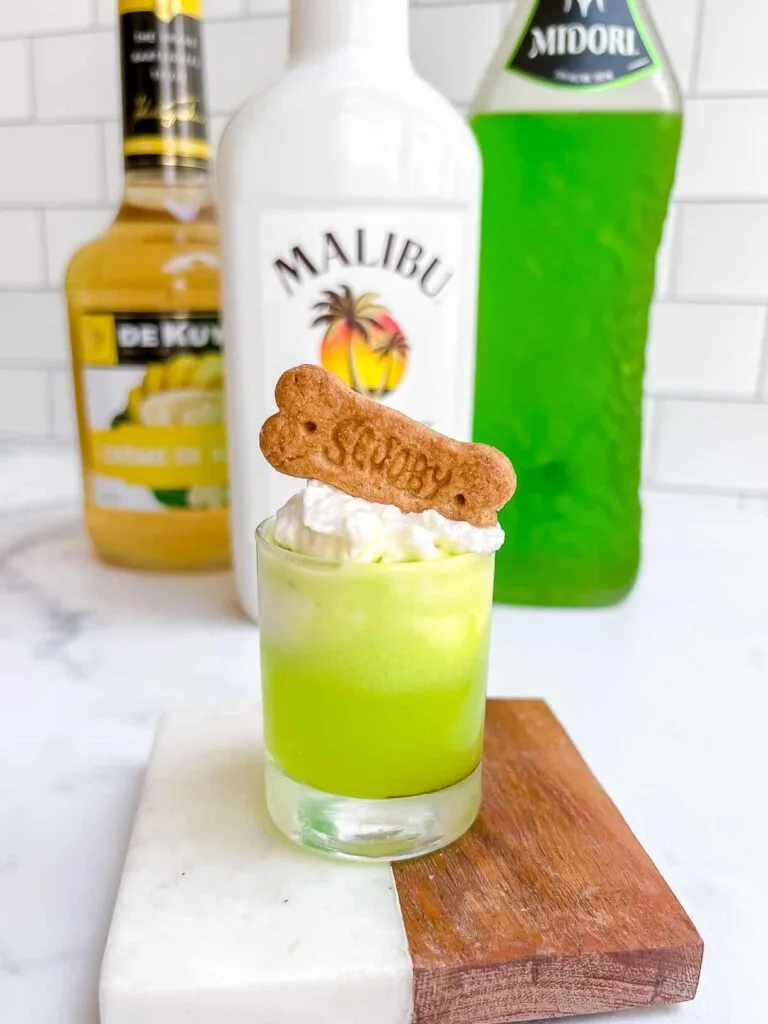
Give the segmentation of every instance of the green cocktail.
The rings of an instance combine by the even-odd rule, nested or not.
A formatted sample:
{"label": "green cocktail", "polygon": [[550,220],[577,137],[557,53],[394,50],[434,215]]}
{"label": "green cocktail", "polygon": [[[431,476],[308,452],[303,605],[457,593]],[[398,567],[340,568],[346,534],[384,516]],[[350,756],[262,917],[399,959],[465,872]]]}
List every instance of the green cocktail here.
{"label": "green cocktail", "polygon": [[[289,812],[274,803],[293,802],[291,832],[299,841],[345,854],[393,858],[440,847],[471,825],[479,806],[480,774],[493,580],[494,556],[470,554],[397,564],[328,562],[285,550],[271,541],[269,522],[258,532],[258,554],[262,676],[266,748],[271,762],[267,791],[274,817],[282,828]],[[338,820],[342,811],[347,823],[353,812],[368,823],[344,834]],[[429,794],[438,801],[429,809]]]}

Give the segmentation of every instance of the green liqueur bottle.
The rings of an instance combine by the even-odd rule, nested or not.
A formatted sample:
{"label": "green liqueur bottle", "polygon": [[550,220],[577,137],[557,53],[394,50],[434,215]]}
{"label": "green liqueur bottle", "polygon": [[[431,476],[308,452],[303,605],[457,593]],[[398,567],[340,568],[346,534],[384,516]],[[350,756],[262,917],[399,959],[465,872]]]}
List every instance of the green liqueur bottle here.
{"label": "green liqueur bottle", "polygon": [[485,175],[479,309],[475,437],[507,451],[519,472],[519,493],[500,518],[508,539],[497,557],[496,599],[508,603],[575,606],[608,605],[620,601],[633,587],[640,561],[640,484],[642,391],[649,309],[654,286],[655,262],[674,177],[682,126],[680,92],[655,28],[640,0],[528,0],[515,15],[474,102],[471,121],[483,155]]}

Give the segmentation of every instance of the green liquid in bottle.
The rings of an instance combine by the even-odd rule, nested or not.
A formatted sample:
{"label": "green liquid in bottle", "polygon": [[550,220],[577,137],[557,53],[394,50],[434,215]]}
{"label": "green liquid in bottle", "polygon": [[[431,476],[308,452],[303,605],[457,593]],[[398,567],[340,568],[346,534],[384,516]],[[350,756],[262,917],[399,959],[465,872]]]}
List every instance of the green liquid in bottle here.
{"label": "green liquid in bottle", "polygon": [[518,493],[499,518],[508,538],[497,556],[495,599],[507,603],[584,606],[615,604],[631,590],[637,575],[640,553],[641,402],[649,308],[654,286],[655,262],[673,181],[682,128],[680,113],[595,112],[478,114],[472,122],[483,156],[485,173],[478,331],[475,439],[495,445],[511,457],[519,476]]}

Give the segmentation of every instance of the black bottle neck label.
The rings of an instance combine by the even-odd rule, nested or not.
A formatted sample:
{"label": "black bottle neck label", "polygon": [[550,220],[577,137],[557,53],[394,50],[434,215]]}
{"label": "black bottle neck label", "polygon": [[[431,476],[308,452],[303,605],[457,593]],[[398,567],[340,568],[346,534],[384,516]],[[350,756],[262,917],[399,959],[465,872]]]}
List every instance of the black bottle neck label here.
{"label": "black bottle neck label", "polygon": [[551,85],[574,89],[593,88],[608,88],[635,80],[655,70],[659,65],[633,0],[539,0],[508,64],[507,69]]}
{"label": "black bottle neck label", "polygon": [[127,169],[165,165],[206,168],[210,157],[201,34],[201,0],[119,0],[123,96],[124,155]]}

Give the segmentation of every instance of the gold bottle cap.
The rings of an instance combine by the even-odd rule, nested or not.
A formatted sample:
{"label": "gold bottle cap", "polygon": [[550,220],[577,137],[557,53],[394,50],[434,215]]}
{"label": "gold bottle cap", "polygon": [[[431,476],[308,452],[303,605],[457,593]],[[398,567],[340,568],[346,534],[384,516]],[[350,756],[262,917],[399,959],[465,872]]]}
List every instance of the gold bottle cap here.
{"label": "gold bottle cap", "polygon": [[202,0],[119,0],[119,14],[139,12],[147,12],[154,13],[159,20],[167,22],[179,14],[182,14],[197,18],[202,18]]}

